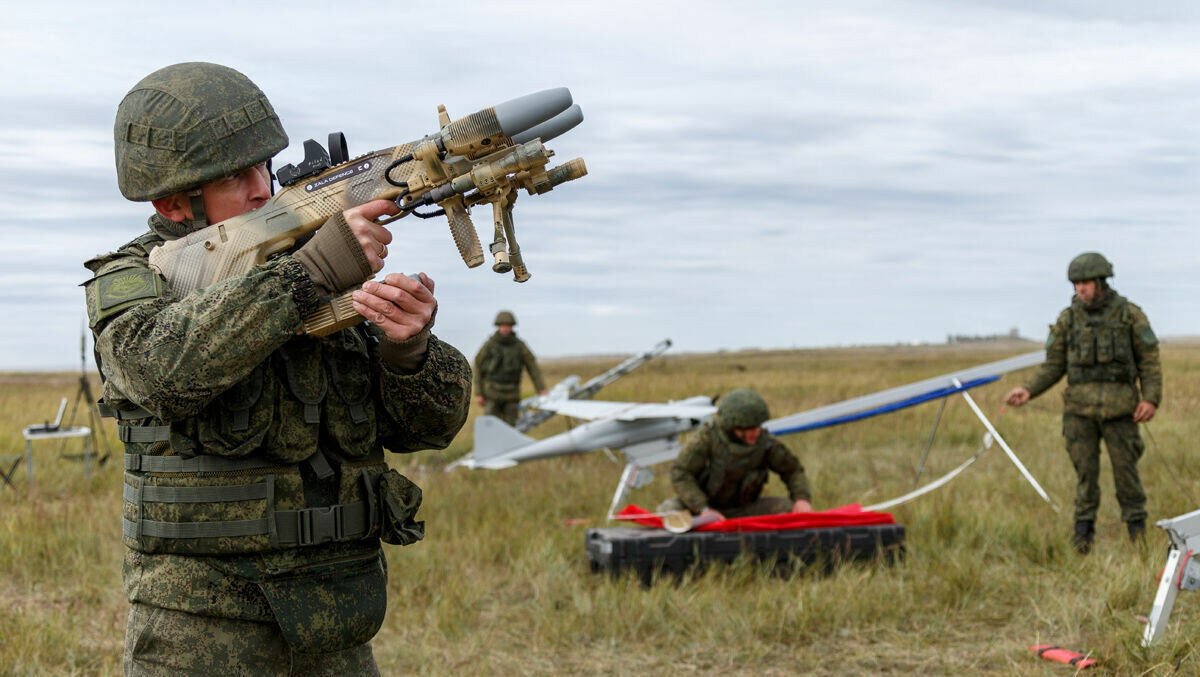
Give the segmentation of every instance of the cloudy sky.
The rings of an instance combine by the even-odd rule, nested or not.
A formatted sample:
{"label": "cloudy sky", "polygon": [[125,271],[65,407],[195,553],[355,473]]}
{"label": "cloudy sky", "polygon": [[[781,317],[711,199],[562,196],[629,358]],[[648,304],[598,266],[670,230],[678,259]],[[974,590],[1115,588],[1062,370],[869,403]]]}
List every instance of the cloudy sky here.
{"label": "cloudy sky", "polygon": [[945,340],[946,333],[1020,332],[1039,339],[1070,295],[1065,264],[1079,251],[1100,250],[1116,264],[1115,287],[1145,308],[1160,335],[1200,334],[1196,266],[1200,200],[1200,8],[1189,2],[885,1],[509,3],[291,2],[278,12],[246,10],[247,3],[139,3],[116,0],[105,3],[39,2],[7,7],[0,33],[0,327],[0,370],[70,368],[77,363],[85,260],[143,233],[150,207],[125,201],[115,187],[111,130],[116,104],[148,72],[177,61],[216,61],[242,70],[269,95],[293,141],[278,160],[300,161],[302,140],[342,130],[353,154],[410,141],[435,130],[438,103],[457,117],[527,92],[565,84],[586,113],[584,125],[551,143],[560,160],[585,157],[590,176],[516,205],[517,232],[533,279],[522,286],[485,268],[465,269],[442,222],[407,219],[397,226],[386,272],[427,271],[437,282],[439,335],[473,355],[500,307],[517,313],[519,333],[543,356],[642,350],[669,336],[680,351]]}

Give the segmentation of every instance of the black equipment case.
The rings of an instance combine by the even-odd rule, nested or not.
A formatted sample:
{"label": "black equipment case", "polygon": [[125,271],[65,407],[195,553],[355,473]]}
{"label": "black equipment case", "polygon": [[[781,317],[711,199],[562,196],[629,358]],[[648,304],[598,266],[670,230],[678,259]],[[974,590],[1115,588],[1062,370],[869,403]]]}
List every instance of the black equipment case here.
{"label": "black equipment case", "polygon": [[744,552],[763,562],[773,563],[777,572],[802,571],[818,564],[826,573],[842,562],[853,560],[865,561],[878,557],[890,563],[904,554],[905,529],[901,524],[878,525],[753,532],[695,532],[675,534],[659,529],[619,527],[589,529],[586,534],[586,548],[591,570],[596,573],[607,571],[617,576],[625,569],[634,569],[645,584],[649,584],[655,572],[660,571],[678,576],[691,567],[716,562],[731,562]]}

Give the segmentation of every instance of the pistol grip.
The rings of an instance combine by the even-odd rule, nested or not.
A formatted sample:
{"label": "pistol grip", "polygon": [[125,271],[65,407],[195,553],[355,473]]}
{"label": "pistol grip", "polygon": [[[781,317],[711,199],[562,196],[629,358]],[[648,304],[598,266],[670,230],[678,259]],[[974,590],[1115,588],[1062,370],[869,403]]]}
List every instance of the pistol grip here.
{"label": "pistol grip", "polygon": [[474,226],[460,198],[454,198],[440,204],[446,214],[454,241],[467,267],[473,268],[483,264],[485,258]]}

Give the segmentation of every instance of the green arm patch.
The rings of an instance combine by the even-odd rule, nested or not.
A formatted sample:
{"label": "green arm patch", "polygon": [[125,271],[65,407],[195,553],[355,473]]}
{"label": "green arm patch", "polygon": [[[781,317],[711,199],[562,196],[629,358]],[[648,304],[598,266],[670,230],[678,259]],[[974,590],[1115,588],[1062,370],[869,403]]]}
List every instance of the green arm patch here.
{"label": "green arm patch", "polygon": [[1150,326],[1146,325],[1139,331],[1138,336],[1145,346],[1152,347],[1158,344],[1158,339]]}
{"label": "green arm patch", "polygon": [[1045,343],[1044,349],[1049,350],[1054,344],[1056,339],[1056,335],[1054,331],[1054,326],[1052,325],[1047,339]]}
{"label": "green arm patch", "polygon": [[132,306],[161,297],[163,290],[161,279],[153,270],[139,268],[123,268],[99,276],[92,282],[95,286],[95,321],[101,320]]}

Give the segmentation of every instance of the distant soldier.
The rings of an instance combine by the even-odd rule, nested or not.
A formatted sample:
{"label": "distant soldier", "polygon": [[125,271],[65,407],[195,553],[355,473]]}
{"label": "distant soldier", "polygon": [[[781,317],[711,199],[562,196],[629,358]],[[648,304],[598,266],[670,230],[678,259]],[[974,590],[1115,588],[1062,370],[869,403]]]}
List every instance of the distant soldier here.
{"label": "distant soldier", "polygon": [[1117,498],[1131,541],[1145,535],[1145,497],[1136,466],[1144,448],[1136,424],[1153,419],[1162,397],[1162,379],[1158,341],[1143,310],[1109,287],[1105,278],[1113,276],[1112,264],[1099,253],[1088,252],[1075,257],[1068,266],[1068,277],[1076,290],[1070,307],[1062,311],[1046,338],[1046,361],[1028,384],[1012,389],[1005,401],[1018,407],[1049,389],[1066,373],[1069,383],[1064,392],[1063,436],[1078,476],[1073,544],[1082,555],[1089,552],[1095,533],[1094,525],[1099,504],[1099,441],[1103,438],[1112,463]]}
{"label": "distant soldier", "polygon": [[[720,519],[794,512],[811,512],[810,494],[804,468],[793,454],[761,426],[769,417],[767,404],[756,392],[746,389],[736,389],[723,396],[713,419],[703,423],[671,467],[671,483],[679,497],[666,500],[656,509],[660,513],[687,510],[694,515],[713,513]],[[777,473],[788,488],[789,498],[759,496],[768,479],[768,470]]]}
{"label": "distant soldier", "polygon": [[539,395],[547,393],[543,378],[533,353],[514,333],[515,317],[509,310],[498,312],[494,322],[497,330],[480,349],[474,360],[477,403],[485,407],[484,414],[496,416],[510,425],[515,425],[519,412],[521,369],[527,371]]}

